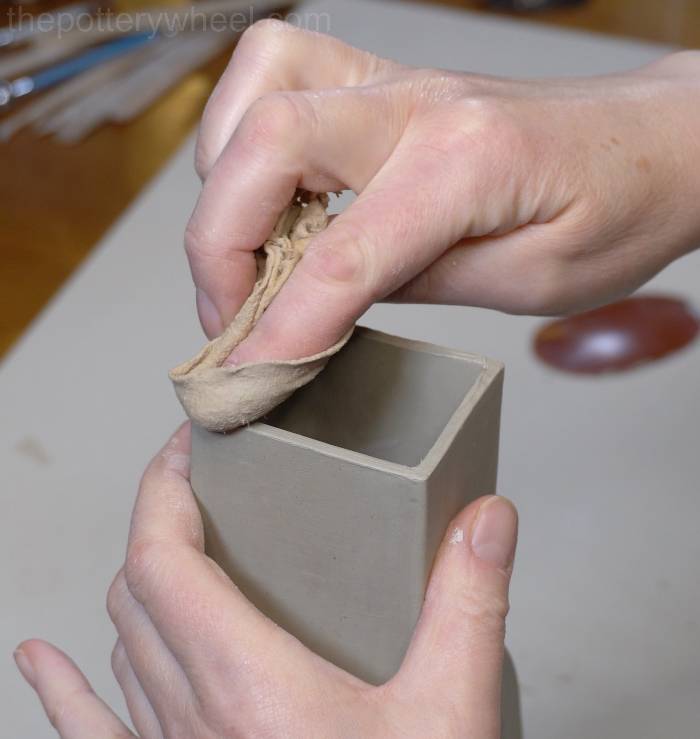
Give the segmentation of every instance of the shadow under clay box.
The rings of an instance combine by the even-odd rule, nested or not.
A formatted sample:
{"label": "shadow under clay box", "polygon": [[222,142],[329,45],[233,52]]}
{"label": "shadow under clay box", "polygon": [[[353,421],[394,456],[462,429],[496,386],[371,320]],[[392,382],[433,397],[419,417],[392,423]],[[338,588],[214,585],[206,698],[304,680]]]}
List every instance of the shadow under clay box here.
{"label": "shadow under clay box", "polygon": [[[224,435],[192,427],[192,484],[204,516],[207,550],[257,607],[314,651],[357,676],[376,684],[387,681],[399,668],[419,615],[433,559],[451,518],[470,501],[496,490],[503,365],[485,358],[359,328],[344,349],[332,359],[318,377],[259,422]],[[504,671],[504,736],[519,737],[518,690],[509,658]]]}

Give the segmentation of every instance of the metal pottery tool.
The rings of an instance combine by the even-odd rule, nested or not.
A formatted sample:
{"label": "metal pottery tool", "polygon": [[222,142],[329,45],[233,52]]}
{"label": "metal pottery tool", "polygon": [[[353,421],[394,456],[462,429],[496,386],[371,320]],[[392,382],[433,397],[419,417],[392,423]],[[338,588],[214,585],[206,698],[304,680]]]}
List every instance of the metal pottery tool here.
{"label": "metal pottery tool", "polygon": [[122,55],[84,72],[44,93],[4,118],[0,124],[0,142],[9,140],[13,135],[25,127],[32,125],[36,126],[58,111],[74,107],[79,101],[83,100],[99,88],[108,88],[123,75],[127,75],[153,57],[153,53],[165,40],[154,40],[154,42],[134,49],[131,53]]}

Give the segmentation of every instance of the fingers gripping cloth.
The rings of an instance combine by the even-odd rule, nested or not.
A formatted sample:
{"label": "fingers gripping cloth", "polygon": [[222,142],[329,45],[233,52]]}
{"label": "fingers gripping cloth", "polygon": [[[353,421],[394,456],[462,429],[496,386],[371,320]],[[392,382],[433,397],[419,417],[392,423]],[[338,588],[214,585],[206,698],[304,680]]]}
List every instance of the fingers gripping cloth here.
{"label": "fingers gripping cloth", "polygon": [[313,236],[326,228],[328,221],[326,210],[328,199],[326,195],[298,193],[279,219],[271,236],[257,253],[258,273],[252,292],[232,322],[220,336],[207,344],[194,358],[174,368],[169,374],[177,395],[187,414],[194,422],[210,430],[224,432],[254,421],[288,398],[293,392],[315,378],[324,367],[329,358],[341,349],[351,336],[352,330],[333,346],[318,354],[300,359],[248,363],[237,366],[224,364],[227,357],[246,338],[293,271]]}

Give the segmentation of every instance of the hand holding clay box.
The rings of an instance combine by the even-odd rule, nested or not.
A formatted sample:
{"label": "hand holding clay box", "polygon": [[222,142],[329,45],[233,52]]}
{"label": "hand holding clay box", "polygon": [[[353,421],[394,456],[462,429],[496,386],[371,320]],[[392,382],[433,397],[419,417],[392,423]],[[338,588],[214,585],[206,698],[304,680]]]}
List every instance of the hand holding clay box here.
{"label": "hand holding clay box", "polygon": [[[192,483],[205,519],[207,550],[257,607],[315,651],[361,678],[377,684],[390,678],[399,668],[419,614],[434,555],[452,517],[473,498],[495,492],[503,367],[491,360],[360,328],[339,355],[332,359],[318,377],[259,422],[222,435],[194,426],[192,441]],[[511,664],[506,662],[503,736],[519,737],[518,700]]]}

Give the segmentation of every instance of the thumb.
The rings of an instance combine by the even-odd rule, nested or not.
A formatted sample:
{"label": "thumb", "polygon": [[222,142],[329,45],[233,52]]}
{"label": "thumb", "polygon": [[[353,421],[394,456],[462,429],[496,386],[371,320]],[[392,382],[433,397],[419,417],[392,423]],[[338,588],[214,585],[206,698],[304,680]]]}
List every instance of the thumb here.
{"label": "thumb", "polygon": [[412,700],[445,706],[450,715],[471,728],[475,736],[499,736],[501,683],[506,615],[508,611],[508,591],[517,539],[518,517],[514,505],[502,496],[488,496],[473,502],[452,521],[437,555],[420,618],[404,663],[397,677],[397,683],[407,690]]}
{"label": "thumb", "polygon": [[[333,221],[326,230],[314,236],[302,258],[249,336],[238,346],[229,359],[231,363],[239,364],[250,361],[291,359],[315,355],[336,343],[372,304],[390,294],[429,266],[467,230],[469,214],[455,213],[454,202],[461,202],[459,197],[437,197],[435,182],[439,182],[443,191],[453,179],[446,176],[441,158],[436,159],[432,146],[407,154],[397,148],[354,202]],[[464,181],[464,173],[460,170],[459,177]]]}

